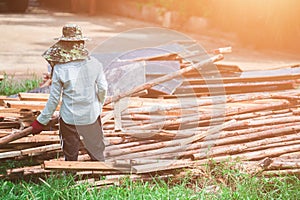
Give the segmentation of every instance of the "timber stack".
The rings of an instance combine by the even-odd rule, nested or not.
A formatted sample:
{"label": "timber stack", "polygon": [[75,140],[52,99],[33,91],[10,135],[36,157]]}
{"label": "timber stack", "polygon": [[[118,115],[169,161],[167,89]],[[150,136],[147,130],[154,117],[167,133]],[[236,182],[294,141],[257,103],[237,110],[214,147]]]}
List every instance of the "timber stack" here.
{"label": "timber stack", "polygon": [[[272,70],[242,72],[238,66],[225,65],[217,62],[223,57],[219,55],[211,55],[198,62],[185,61],[185,57],[191,56],[172,52],[167,55],[139,56],[114,63],[114,66],[129,67],[140,66],[145,71],[143,81],[117,93],[113,87],[103,109],[102,118],[103,127],[107,145],[105,150],[106,162],[91,162],[83,147],[78,162],[69,162],[63,161],[57,126],[55,122],[39,135],[26,134],[18,139],[4,140],[10,135],[19,132],[29,126],[43,108],[50,94],[24,93],[19,93],[17,97],[1,97],[0,122],[0,158],[2,163],[12,161],[26,163],[30,160],[31,165],[9,169],[2,173],[1,177],[12,179],[22,176],[37,176],[46,175],[58,170],[66,171],[70,170],[86,176],[107,176],[107,180],[95,182],[96,185],[117,184],[122,176],[127,175],[134,180],[147,180],[154,174],[158,174],[160,178],[176,177],[175,170],[184,168],[199,169],[212,161],[223,162],[230,160],[238,160],[240,165],[244,166],[253,173],[259,172],[263,175],[300,174],[300,91],[298,87],[300,75],[300,65]],[[107,71],[108,82],[110,76]]]}

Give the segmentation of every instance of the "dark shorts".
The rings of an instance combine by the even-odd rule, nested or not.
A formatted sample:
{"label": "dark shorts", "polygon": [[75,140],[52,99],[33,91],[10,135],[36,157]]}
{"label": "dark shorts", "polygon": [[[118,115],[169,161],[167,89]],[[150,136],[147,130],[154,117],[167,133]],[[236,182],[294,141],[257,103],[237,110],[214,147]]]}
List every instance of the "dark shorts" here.
{"label": "dark shorts", "polygon": [[[92,160],[104,161],[104,152],[103,154],[105,148],[104,139],[101,121],[100,116],[93,124],[85,125],[74,125],[66,124],[60,117],[59,123],[59,127],[60,125],[59,131],[61,139],[62,148],[66,161],[78,161],[78,155],[80,147],[83,144],[86,149]],[[82,137],[82,141],[80,140],[80,136]]]}

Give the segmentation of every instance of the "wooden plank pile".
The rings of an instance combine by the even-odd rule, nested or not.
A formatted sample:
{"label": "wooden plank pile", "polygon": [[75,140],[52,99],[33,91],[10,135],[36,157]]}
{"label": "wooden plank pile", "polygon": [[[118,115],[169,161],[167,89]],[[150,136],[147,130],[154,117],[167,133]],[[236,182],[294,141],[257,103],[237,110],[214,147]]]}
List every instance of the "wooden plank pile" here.
{"label": "wooden plank pile", "polygon": [[[95,182],[96,186],[120,183],[120,178],[128,174],[132,180],[147,180],[152,178],[153,172],[163,179],[176,176],[176,170],[184,168],[199,169],[212,159],[218,162],[234,159],[240,160],[242,165],[261,170],[264,175],[291,174],[300,172],[300,112],[299,108],[300,92],[297,88],[300,75],[299,66],[295,66],[284,70],[267,71],[268,75],[264,74],[255,76],[254,72],[248,73],[237,70],[235,66],[216,66],[222,71],[221,76],[215,77],[211,71],[200,74],[183,62],[181,69],[173,73],[158,77],[150,80],[146,83],[107,99],[102,115],[103,127],[107,145],[105,150],[106,162],[91,162],[83,147],[80,152],[79,162],[67,162],[63,161],[57,126],[53,126],[38,135],[29,135],[5,144],[0,145],[0,161],[32,162],[25,167],[8,169],[1,177],[13,179],[22,176],[41,176],[57,170],[75,171],[79,174],[89,176],[107,176],[107,180]],[[20,93],[18,98],[1,97],[2,106],[0,110],[0,140],[15,131],[28,127],[44,107],[49,94]],[[178,76],[184,76],[183,83],[173,94],[150,93],[152,87]]]}

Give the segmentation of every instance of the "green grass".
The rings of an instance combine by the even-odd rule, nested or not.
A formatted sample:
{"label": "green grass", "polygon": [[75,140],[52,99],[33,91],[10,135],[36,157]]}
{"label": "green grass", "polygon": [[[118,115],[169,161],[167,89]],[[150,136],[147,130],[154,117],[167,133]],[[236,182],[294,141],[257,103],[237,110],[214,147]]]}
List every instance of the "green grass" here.
{"label": "green grass", "polygon": [[248,200],[264,200],[279,199],[284,200],[300,198],[300,182],[299,177],[295,176],[268,177],[260,176],[252,176],[233,168],[234,164],[219,164],[213,167],[209,166],[205,172],[201,175],[195,176],[192,170],[187,170],[184,177],[177,179],[171,179],[167,181],[159,180],[153,178],[153,181],[132,181],[127,178],[123,179],[120,186],[112,186],[105,188],[93,188],[93,186],[88,184],[83,184],[77,185],[72,176],[60,177],[53,175],[46,179],[40,179],[38,183],[22,181],[18,183],[4,180],[0,180],[1,197],[6,200],[15,199],[21,200],[30,199],[91,199],[111,199],[116,200],[127,199],[131,200],[154,199],[175,199],[182,200],[205,199],[226,200],[230,199],[239,200],[243,199]]}
{"label": "green grass", "polygon": [[1,82],[0,80],[0,95],[4,95],[7,96],[19,93],[20,92],[27,92],[25,91],[31,90],[38,87],[42,80],[42,79],[33,74],[31,77],[21,80],[17,80],[15,76],[11,75],[4,74],[4,78]]}

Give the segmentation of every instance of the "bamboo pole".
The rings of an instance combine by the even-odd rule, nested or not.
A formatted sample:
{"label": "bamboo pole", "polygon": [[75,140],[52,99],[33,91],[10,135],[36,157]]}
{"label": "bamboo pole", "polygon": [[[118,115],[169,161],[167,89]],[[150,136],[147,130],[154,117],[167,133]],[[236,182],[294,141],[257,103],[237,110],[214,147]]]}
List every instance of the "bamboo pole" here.
{"label": "bamboo pole", "polygon": [[300,159],[284,160],[286,159],[274,159],[270,166],[269,165],[268,170],[281,169],[300,169]]}
{"label": "bamboo pole", "polygon": [[[200,153],[197,153],[193,154],[194,159],[198,160],[201,159],[209,157],[214,157],[220,155],[230,155],[248,151],[256,151],[260,150],[264,148],[264,145],[280,142],[281,141],[284,145],[284,142],[291,141],[294,143],[296,142],[292,140],[297,140],[296,144],[300,144],[300,134],[290,134],[292,135],[287,135],[269,138],[258,140],[252,141],[254,142],[241,143],[237,143],[233,142],[227,145],[223,146],[216,146],[221,144],[223,143],[218,141],[218,140],[211,144],[215,147],[210,148],[204,141],[201,147],[196,150]],[[254,147],[260,147],[256,149],[252,150],[250,149]],[[191,146],[188,150],[191,149],[196,149],[196,148]],[[204,149],[206,147],[209,149]],[[288,146],[290,145],[286,145],[284,146]]]}
{"label": "bamboo pole", "polygon": [[[178,116],[169,116],[159,115],[151,114],[153,115],[137,114],[130,114],[134,117],[129,121],[130,117],[128,115],[122,116],[123,122],[124,127],[129,128],[146,125],[151,126],[155,123],[157,123],[162,126],[165,121],[170,121],[174,122],[178,121],[175,125],[179,125],[180,123],[179,121],[188,117],[194,118],[196,122],[194,126],[203,124],[207,124],[216,122],[224,120],[227,121],[233,119],[237,120],[250,119],[250,118],[255,119],[260,119],[260,117],[265,119],[268,118],[282,117],[293,116],[289,109],[280,110],[260,111],[255,111],[259,108],[253,106],[253,112],[248,113],[244,113],[243,108],[239,111],[243,114],[235,114],[232,112],[228,111],[217,113],[200,113],[195,110],[195,114],[186,115]],[[193,123],[193,121],[189,121],[188,123]],[[279,105],[275,105],[276,108]],[[247,111],[251,111],[249,108]],[[201,117],[201,119],[197,118]]]}
{"label": "bamboo pole", "polygon": [[282,169],[278,170],[273,170],[263,171],[262,174],[264,176],[276,176],[291,175],[299,175],[300,173],[300,169]]}
{"label": "bamboo pole", "polygon": [[210,105],[214,105],[227,103],[240,102],[244,102],[252,100],[265,99],[272,99],[272,96],[277,95],[283,95],[287,96],[292,95],[300,95],[298,91],[298,93],[294,91],[280,91],[276,92],[268,92],[260,93],[262,92],[254,93],[236,94],[224,96],[220,96],[196,98],[184,98],[187,100],[183,103],[177,102],[172,103],[168,103],[167,106],[161,103],[170,99],[165,99],[158,104],[154,104],[156,105],[139,108],[134,108],[128,109],[127,113],[131,114],[148,113],[148,114],[153,113],[157,113],[166,111],[170,110],[181,109],[185,109],[189,108],[200,107]]}
{"label": "bamboo pole", "polygon": [[300,159],[300,152],[294,152],[292,153],[288,153],[280,155],[279,158],[286,159]]}
{"label": "bamboo pole", "polygon": [[[175,153],[171,153],[165,149],[163,153],[151,155],[147,155],[147,159],[168,159],[178,157],[190,157],[194,154],[198,154],[202,156],[208,156],[210,149],[212,152],[215,148],[220,154],[226,152],[226,148],[233,152],[234,150],[238,151],[243,149],[249,151],[251,147],[250,145],[257,146],[258,150],[260,150],[266,147],[274,147],[272,142],[279,142],[274,146],[279,146],[299,144],[299,139],[298,141],[299,134],[294,134],[293,132],[300,128],[300,124],[294,125],[293,124],[288,127],[284,125],[280,128],[275,128],[273,129],[269,127],[266,130],[259,132],[254,131],[252,134],[246,134],[241,136],[237,134],[234,135],[230,134],[230,137],[226,137],[226,134],[218,133],[214,135],[210,135],[205,137],[205,141],[201,141],[182,147],[183,151],[180,151]],[[269,146],[263,145],[265,143],[270,143]],[[298,139],[294,142],[293,139]],[[251,144],[247,144],[248,141]],[[295,127],[299,127],[295,129]],[[228,146],[221,146],[226,145]],[[217,137],[220,136],[220,138]]]}
{"label": "bamboo pole", "polygon": [[[242,160],[257,160],[262,159],[268,157],[274,157],[279,156],[283,154],[288,153],[300,151],[300,144],[295,144],[297,145],[293,145],[281,147],[271,148],[263,150],[261,150],[253,152],[248,152],[232,155],[228,155],[215,157],[212,159],[217,160],[225,160],[229,158],[230,158],[234,159],[239,158]],[[201,154],[194,154],[193,157],[196,161],[197,160],[197,156]]]}
{"label": "bamboo pole", "polygon": [[[257,150],[270,148],[277,147],[287,146],[296,144],[300,144],[300,140],[294,139],[296,140],[290,140],[285,138],[284,140],[268,144],[267,144],[260,146],[249,148],[248,151],[257,151]],[[284,135],[287,136],[289,135]]]}
{"label": "bamboo pole", "polygon": [[[242,108],[238,108],[230,110],[232,111],[222,112],[218,112],[211,114],[206,114],[208,115],[197,113],[199,114],[185,116],[181,116],[181,118],[175,117],[171,117],[171,119],[169,120],[161,120],[147,124],[139,126],[138,129],[141,130],[145,130],[166,128],[172,126],[178,126],[181,124],[189,124],[195,126],[199,125],[201,122],[203,120],[215,118],[214,120],[221,121],[225,119],[225,115],[234,115],[251,112],[274,108],[288,107],[286,106],[289,105],[288,101],[277,101],[279,102],[275,102],[261,105],[261,104],[247,108],[248,107]],[[244,125],[240,122],[236,125],[233,126],[244,126],[252,123],[249,121],[243,121],[243,123],[247,123]],[[130,127],[127,123],[124,127]],[[295,118],[291,119],[288,120],[298,120]],[[206,122],[211,122],[211,120],[207,121],[204,122],[208,123]],[[273,120],[276,121],[276,119]],[[220,119],[215,119],[218,118]],[[272,120],[274,119],[269,119]]]}
{"label": "bamboo pole", "polygon": [[181,139],[170,141],[163,142],[159,142],[147,145],[140,146],[126,149],[126,148],[109,152],[108,154],[109,158],[114,159],[131,159],[136,158],[147,157],[161,154],[181,151],[186,149],[188,145],[205,137],[212,134],[216,133],[229,126],[233,123],[235,123],[235,119],[231,121],[227,122],[220,126],[216,126],[212,127],[205,132],[188,138]]}
{"label": "bamboo pole", "polygon": [[[235,137],[239,137],[242,135],[248,135],[254,133],[259,134],[264,131],[269,131],[276,130],[288,127],[299,126],[300,126],[300,123],[298,122],[290,122],[292,123],[277,124],[263,125],[261,126],[248,128],[235,130],[227,131],[223,131],[216,134],[211,135],[205,138],[207,140],[215,140],[224,138]],[[261,136],[264,137],[266,136]],[[242,126],[241,128],[243,128]]]}

